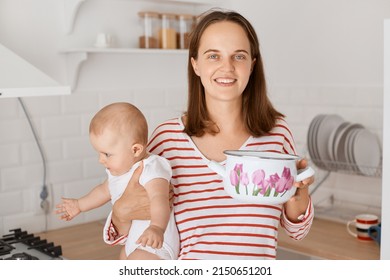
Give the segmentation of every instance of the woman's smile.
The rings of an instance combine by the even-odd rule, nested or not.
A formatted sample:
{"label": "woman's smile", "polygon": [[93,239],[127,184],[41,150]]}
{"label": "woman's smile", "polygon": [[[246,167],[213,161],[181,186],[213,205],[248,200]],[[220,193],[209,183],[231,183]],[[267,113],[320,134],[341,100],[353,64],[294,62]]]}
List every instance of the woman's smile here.
{"label": "woman's smile", "polygon": [[218,78],[214,79],[215,82],[222,86],[230,86],[234,84],[237,80],[232,78]]}

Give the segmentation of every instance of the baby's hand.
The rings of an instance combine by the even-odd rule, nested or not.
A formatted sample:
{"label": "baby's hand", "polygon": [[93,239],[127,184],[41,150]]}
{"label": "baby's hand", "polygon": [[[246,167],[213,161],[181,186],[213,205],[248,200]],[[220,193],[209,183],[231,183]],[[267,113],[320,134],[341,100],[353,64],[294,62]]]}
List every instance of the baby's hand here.
{"label": "baby's hand", "polygon": [[81,212],[80,208],[79,207],[78,200],[76,199],[62,198],[62,203],[56,205],[56,214],[60,215],[60,219],[63,220],[69,221],[71,220]]}
{"label": "baby's hand", "polygon": [[164,231],[159,227],[154,225],[150,225],[143,233],[137,241],[136,243],[138,244],[142,244],[142,246],[149,246],[155,249],[158,249],[162,247],[164,235]]}

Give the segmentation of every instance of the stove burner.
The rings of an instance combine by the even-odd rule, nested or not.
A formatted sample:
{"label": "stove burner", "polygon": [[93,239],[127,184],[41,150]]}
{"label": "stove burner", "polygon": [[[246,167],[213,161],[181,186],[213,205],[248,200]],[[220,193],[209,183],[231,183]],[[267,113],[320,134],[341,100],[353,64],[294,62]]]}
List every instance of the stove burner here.
{"label": "stove burner", "polygon": [[53,242],[49,242],[46,240],[32,234],[28,234],[27,231],[22,231],[20,228],[16,229],[10,230],[11,233],[3,236],[0,240],[0,259],[9,260],[27,260],[50,259],[62,259],[62,250],[61,246],[55,246]]}
{"label": "stove burner", "polygon": [[0,240],[0,256],[2,255],[9,254],[14,248],[14,247]]}
{"label": "stove burner", "polygon": [[10,257],[5,259],[6,260],[38,260],[38,258],[23,252],[24,253],[18,253],[14,254]]}

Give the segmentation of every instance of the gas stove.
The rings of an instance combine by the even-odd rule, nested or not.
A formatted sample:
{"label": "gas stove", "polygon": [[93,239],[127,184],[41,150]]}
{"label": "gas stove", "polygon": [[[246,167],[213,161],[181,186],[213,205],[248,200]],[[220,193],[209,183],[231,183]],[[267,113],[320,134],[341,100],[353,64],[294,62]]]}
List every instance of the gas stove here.
{"label": "gas stove", "polygon": [[10,230],[10,234],[3,235],[0,239],[0,260],[62,260],[62,250],[61,246],[55,246],[53,242],[49,242],[45,239],[41,240],[40,236],[34,236],[34,234],[30,234],[26,231],[23,231],[19,228]]}

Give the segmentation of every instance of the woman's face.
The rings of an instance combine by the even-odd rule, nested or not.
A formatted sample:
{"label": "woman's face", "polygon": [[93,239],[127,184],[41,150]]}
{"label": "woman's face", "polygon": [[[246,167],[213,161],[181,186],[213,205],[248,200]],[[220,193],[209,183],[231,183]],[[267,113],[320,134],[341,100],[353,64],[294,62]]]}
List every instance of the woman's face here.
{"label": "woman's face", "polygon": [[200,40],[197,61],[193,57],[191,60],[192,65],[195,72],[200,78],[205,90],[207,103],[213,100],[228,101],[235,101],[240,100],[243,92],[247,85],[255,61],[251,56],[250,43],[243,28],[239,25],[230,21],[223,21],[212,24],[206,28]]}

